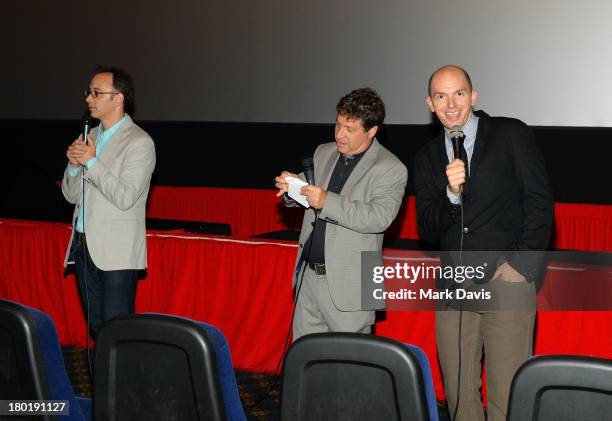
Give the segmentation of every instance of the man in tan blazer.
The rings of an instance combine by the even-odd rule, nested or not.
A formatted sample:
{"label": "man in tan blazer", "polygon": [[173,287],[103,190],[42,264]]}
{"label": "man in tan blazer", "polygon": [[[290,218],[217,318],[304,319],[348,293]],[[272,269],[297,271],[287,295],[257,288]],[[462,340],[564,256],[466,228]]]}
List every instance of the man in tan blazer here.
{"label": "man in tan blazer", "polygon": [[75,204],[72,234],[64,265],[74,262],[81,299],[90,321],[93,332],[97,333],[104,322],[118,316],[133,313],[138,271],[146,267],[145,205],[156,158],[154,145],[150,136],[135,124],[127,113],[132,104],[134,94],[133,81],[130,75],[117,67],[97,68],[85,95],[91,116],[100,120],[100,125],[92,130],[85,143],[81,138],[75,140],[69,147],[66,154],[69,160],[62,182],[62,192],[68,201]]}
{"label": "man in tan blazer", "polygon": [[[384,232],[394,219],[401,204],[407,181],[407,170],[400,160],[378,142],[375,137],[385,118],[384,104],[376,92],[370,88],[356,89],[339,100],[336,110],[335,142],[319,145],[314,154],[314,170],[315,184],[302,187],[301,193],[305,195],[311,207],[305,210],[293,283],[297,294],[296,312],[293,330],[293,340],[310,333],[337,331],[369,333],[374,322],[374,310],[384,308],[384,300],[369,304],[362,300],[361,261],[363,251],[374,252],[375,258],[382,265],[382,245]],[[285,177],[297,175],[284,171],[275,179],[279,197],[289,189]],[[286,200],[289,206],[296,204],[290,200]]]}

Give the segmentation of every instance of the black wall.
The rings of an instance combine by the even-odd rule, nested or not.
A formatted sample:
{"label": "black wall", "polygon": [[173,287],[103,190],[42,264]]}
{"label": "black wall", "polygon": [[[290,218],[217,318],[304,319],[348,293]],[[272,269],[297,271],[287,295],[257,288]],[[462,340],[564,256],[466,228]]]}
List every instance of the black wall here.
{"label": "black wall", "polygon": [[[317,144],[333,140],[333,124],[177,122],[137,122],[154,138],[157,151],[157,163],[153,185],[235,187],[273,189],[273,179],[282,170],[299,171],[302,158],[312,155]],[[64,200],[56,183],[61,179],[66,163],[65,151],[69,143],[78,136],[81,124],[75,120],[0,120],[2,147],[0,158],[0,216],[4,216],[68,221],[72,209]],[[557,202],[612,204],[612,172],[609,163],[611,152],[612,128],[552,127],[533,127],[536,139],[545,157]],[[412,193],[411,177],[415,153],[440,129],[433,125],[386,125],[379,137],[381,142],[407,164],[409,171],[408,195]]]}

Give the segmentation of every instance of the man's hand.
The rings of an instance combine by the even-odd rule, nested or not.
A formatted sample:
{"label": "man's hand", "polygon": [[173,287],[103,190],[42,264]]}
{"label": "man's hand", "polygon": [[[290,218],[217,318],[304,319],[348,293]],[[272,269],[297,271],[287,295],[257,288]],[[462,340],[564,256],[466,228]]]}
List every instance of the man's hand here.
{"label": "man's hand", "polygon": [[79,167],[80,165],[78,161],[78,157],[76,152],[76,148],[75,146],[79,139],[76,139],[68,148],[66,152],[66,155],[69,160],[71,166],[75,168]]}
{"label": "man's hand", "polygon": [[279,190],[276,195],[278,197],[282,196],[282,195],[288,191],[288,183],[285,181],[285,177],[292,177],[297,178],[299,177],[295,174],[287,171],[283,171],[279,176],[275,177],[275,187]]}
{"label": "man's hand", "polygon": [[[67,156],[69,160],[71,165],[75,167],[79,164],[85,166],[90,159],[96,156],[96,147],[91,135],[88,135],[88,143],[86,144],[80,139],[76,139],[70,146],[67,152]],[[76,160],[77,165],[74,164]]]}
{"label": "man's hand", "polygon": [[461,195],[462,186],[466,180],[466,176],[465,163],[459,159],[455,159],[446,166],[446,174],[448,181],[448,185],[451,192],[457,196]]}
{"label": "man's hand", "polygon": [[327,197],[327,191],[320,187],[316,185],[308,185],[301,188],[300,193],[305,196],[308,202],[313,208],[317,209],[321,209],[324,207],[325,201]]}
{"label": "man's hand", "polygon": [[96,146],[94,141],[90,134],[88,136],[88,141],[86,145],[83,141],[80,141],[80,148],[82,151],[82,155],[78,160],[82,165],[86,165],[88,161],[96,156]]}
{"label": "man's hand", "polygon": [[501,278],[502,280],[515,283],[522,282],[526,282],[526,278],[517,271],[509,264],[506,262],[498,267],[493,277],[493,279]]}

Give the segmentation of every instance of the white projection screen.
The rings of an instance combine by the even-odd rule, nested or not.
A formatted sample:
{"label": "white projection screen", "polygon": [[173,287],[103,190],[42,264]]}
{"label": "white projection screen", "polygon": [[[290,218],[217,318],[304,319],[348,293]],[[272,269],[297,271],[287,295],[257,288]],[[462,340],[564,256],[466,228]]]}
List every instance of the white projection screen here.
{"label": "white projection screen", "polygon": [[428,124],[432,118],[424,103],[429,73],[446,62],[464,66],[470,73],[479,95],[479,107],[491,114],[517,117],[531,125],[558,126],[612,126],[612,2],[608,0],[567,1],[563,0],[410,0],[305,0],[178,0],[36,1],[22,0],[3,3],[0,30],[3,45],[1,118],[33,118],[66,119],[79,118],[84,108],[82,92],[94,64],[115,64],[135,74],[137,90],[137,118],[143,120],[194,121],[329,123],[335,118],[334,107],[339,97],[356,87],[371,86],[379,91],[388,107],[387,124]]}

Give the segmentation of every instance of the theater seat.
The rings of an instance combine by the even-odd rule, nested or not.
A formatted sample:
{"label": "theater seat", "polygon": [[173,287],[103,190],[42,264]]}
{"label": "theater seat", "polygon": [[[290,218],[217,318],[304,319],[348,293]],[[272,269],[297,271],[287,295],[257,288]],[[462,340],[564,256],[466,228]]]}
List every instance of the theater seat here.
{"label": "theater seat", "polygon": [[282,389],[281,416],[282,421],[339,420],[383,420],[388,421],[399,420],[428,421],[439,420],[429,362],[423,351],[416,347],[385,338],[368,335],[345,333],[323,333],[304,336],[294,343],[289,350],[284,363]]}
{"label": "theater seat", "polygon": [[565,421],[588,420],[612,420],[612,361],[593,357],[560,355],[535,356],[523,364],[514,377],[511,389],[508,412],[508,421]]}
{"label": "theater seat", "polygon": [[213,326],[181,317],[159,314],[143,314],[113,319],[103,326],[97,338],[95,362],[94,401],[94,416],[96,421],[161,420],[199,421],[204,420],[246,420],[239,396],[228,344],[222,333]]}
{"label": "theater seat", "polygon": [[17,303],[0,299],[0,400],[67,400],[69,413],[55,418],[50,414],[35,415],[36,420],[51,420],[55,419],[80,421],[91,419],[91,400],[76,396],[67,375],[54,323],[48,315],[36,309]]}

